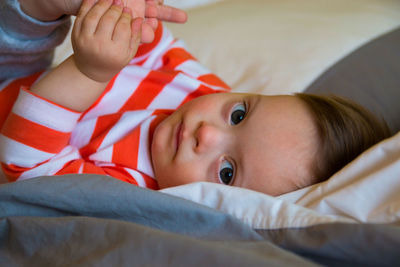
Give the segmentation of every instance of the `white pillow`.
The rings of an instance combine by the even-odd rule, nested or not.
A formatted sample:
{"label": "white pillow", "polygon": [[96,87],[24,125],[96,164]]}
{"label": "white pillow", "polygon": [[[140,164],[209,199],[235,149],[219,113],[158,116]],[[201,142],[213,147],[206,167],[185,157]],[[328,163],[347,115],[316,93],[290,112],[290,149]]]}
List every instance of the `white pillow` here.
{"label": "white pillow", "polygon": [[292,227],[304,227],[324,223],[335,222],[358,223],[393,223],[400,220],[400,132],[396,135],[382,142],[363,153],[354,161],[323,183],[317,184],[277,197],[273,197],[246,189],[211,183],[196,183],[159,190],[162,192],[176,196],[199,203],[232,215],[254,228],[261,229],[274,229]]}

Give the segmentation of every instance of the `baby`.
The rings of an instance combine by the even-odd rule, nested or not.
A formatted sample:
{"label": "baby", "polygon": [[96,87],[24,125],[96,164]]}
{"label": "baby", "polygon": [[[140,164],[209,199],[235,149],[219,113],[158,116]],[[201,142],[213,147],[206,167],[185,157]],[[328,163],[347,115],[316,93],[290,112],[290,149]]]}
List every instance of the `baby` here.
{"label": "baby", "polygon": [[[3,169],[11,182],[43,175],[59,175],[69,173],[84,173],[105,174],[130,183],[154,189],[158,189],[201,181],[206,181],[247,188],[271,195],[279,195],[325,180],[370,146],[389,136],[387,126],[363,108],[347,100],[335,96],[327,97],[303,94],[270,96],[230,93],[228,86],[202,66],[185,50],[181,42],[174,39],[165,27],[153,20],[145,21],[119,0],[83,0],[72,33],[73,55],[51,71],[11,82],[1,91],[0,96],[14,103],[9,92],[22,88],[11,110],[6,111],[7,121],[1,122],[0,153]],[[145,5],[145,1],[136,1],[134,6]],[[179,18],[184,21],[184,15],[176,10]],[[139,45],[141,41],[153,41],[148,44]]]}

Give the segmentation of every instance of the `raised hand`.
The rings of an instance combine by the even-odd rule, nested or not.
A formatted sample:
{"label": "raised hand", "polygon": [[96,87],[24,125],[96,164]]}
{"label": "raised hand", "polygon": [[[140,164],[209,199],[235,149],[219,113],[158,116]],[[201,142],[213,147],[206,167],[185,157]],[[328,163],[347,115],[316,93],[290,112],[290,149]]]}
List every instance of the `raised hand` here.
{"label": "raised hand", "polygon": [[74,50],[74,61],[79,70],[88,77],[98,82],[104,82],[109,80],[121,70],[135,56],[140,41],[142,18],[137,18],[132,21],[132,12],[129,7],[124,7],[121,0],[98,0],[83,0],[82,5],[76,18],[72,34],[72,43]]}

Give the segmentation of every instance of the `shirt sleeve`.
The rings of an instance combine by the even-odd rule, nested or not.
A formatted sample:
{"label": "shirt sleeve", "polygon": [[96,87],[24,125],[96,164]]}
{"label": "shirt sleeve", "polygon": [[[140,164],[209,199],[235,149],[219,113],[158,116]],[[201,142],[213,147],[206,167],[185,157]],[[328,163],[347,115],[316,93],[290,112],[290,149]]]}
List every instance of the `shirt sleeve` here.
{"label": "shirt sleeve", "polygon": [[0,159],[4,173],[9,181],[22,180],[45,175],[59,175],[73,173],[79,174],[83,173],[107,175],[132,184],[158,190],[158,184],[150,177],[144,174],[134,170],[130,170],[112,163],[103,164],[99,165],[87,158],[83,158],[78,148],[70,144],[70,140],[71,134],[79,120],[82,113],[68,109],[34,94],[25,88],[22,88],[15,103],[0,132]]}
{"label": "shirt sleeve", "polygon": [[[73,148],[67,148],[69,143],[70,136],[81,114],[48,101],[36,95],[25,89],[22,88],[17,99],[1,130],[0,139],[0,159],[3,165],[3,168],[11,180],[15,180],[23,173],[29,170],[37,167],[55,158],[69,149],[68,159],[69,160],[80,158],[79,153],[73,153]],[[53,164],[52,168],[41,174],[50,175],[58,170]]]}
{"label": "shirt sleeve", "polygon": [[25,14],[21,9],[18,0],[2,0],[0,3],[0,82],[6,79],[24,76],[43,70],[50,66],[53,56],[54,48],[63,42],[67,34],[71,24],[68,16],[63,17],[56,21],[50,22],[43,22],[35,19]]}

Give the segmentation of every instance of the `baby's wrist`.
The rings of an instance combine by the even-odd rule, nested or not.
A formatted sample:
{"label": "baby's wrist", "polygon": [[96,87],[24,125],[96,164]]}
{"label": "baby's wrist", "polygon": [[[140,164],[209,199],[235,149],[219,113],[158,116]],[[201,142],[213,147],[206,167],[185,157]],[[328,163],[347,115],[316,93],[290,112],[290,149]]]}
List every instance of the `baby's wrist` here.
{"label": "baby's wrist", "polygon": [[115,74],[112,74],[100,71],[99,68],[93,67],[88,66],[84,64],[81,64],[80,60],[77,59],[75,55],[72,56],[73,60],[76,70],[80,72],[81,74],[82,75],[94,82],[99,83],[106,83],[110,81],[114,75]]}

